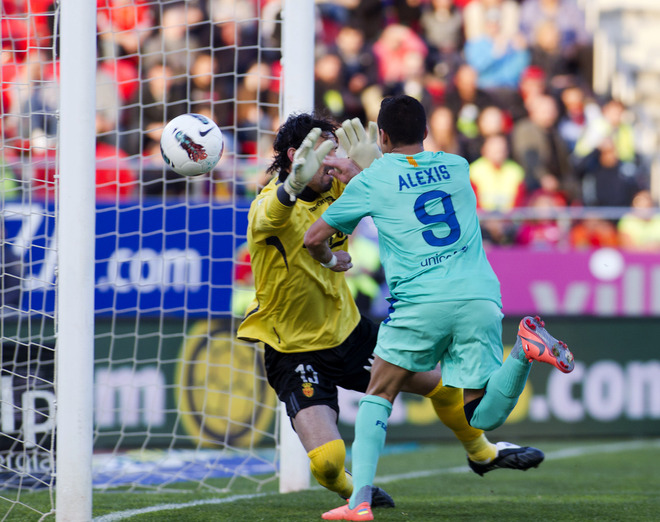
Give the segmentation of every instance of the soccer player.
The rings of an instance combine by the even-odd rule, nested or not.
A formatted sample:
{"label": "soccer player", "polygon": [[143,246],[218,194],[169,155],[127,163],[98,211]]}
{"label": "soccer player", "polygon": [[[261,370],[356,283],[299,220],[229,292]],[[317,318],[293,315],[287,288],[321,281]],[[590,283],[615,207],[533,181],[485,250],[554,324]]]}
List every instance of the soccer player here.
{"label": "soccer player", "polygon": [[540,318],[525,317],[520,323],[516,342],[510,356],[503,362],[500,284],[485,255],[476,208],[476,197],[470,184],[468,163],[464,158],[449,153],[424,151],[423,141],[427,133],[425,112],[421,104],[412,97],[402,95],[383,99],[378,117],[378,129],[383,155],[350,181],[343,193],[306,232],[304,243],[311,256],[332,272],[350,269],[350,255],[335,250],[329,238],[351,233],[363,217],[371,215],[378,230],[381,257],[390,291],[390,313],[380,326],[369,386],[359,405],[353,448],[353,493],[348,504],[325,513],[322,518],[332,520],[372,520],[370,486],[374,480],[379,454],[385,442],[387,423],[394,399],[402,388],[412,382],[417,373],[432,370],[440,361],[444,386],[463,389],[465,416],[472,427],[489,431],[503,424],[522,393],[533,360],[546,362],[567,373],[574,368],[573,356],[564,343],[555,339],[546,331]]}
{"label": "soccer player", "polygon": [[[274,159],[268,170],[274,177],[252,203],[248,217],[247,239],[257,294],[236,334],[240,339],[264,342],[267,379],[285,405],[293,426],[310,458],[311,472],[320,484],[348,499],[353,489],[351,476],[345,469],[345,446],[337,428],[338,410],[337,387],[365,392],[370,378],[369,366],[379,327],[359,314],[343,273],[323,267],[306,253],[303,244],[304,233],[341,194],[350,178],[379,155],[375,122],[368,136],[358,119],[346,123],[339,130],[333,122],[305,113],[290,117],[280,128],[274,142]],[[404,386],[405,390],[429,397],[438,416],[453,431],[466,450],[470,467],[480,475],[497,468],[526,469],[537,466],[543,459],[543,453],[538,449],[503,443],[491,444],[481,431],[468,426],[463,410],[461,390],[442,386],[439,370],[418,374]],[[350,158],[336,158],[348,164],[342,169],[322,165],[324,156],[335,157],[336,132],[345,143]],[[332,239],[333,248],[340,256],[347,256],[348,236],[338,232]],[[373,505],[394,505],[392,500],[382,489],[374,488]]]}

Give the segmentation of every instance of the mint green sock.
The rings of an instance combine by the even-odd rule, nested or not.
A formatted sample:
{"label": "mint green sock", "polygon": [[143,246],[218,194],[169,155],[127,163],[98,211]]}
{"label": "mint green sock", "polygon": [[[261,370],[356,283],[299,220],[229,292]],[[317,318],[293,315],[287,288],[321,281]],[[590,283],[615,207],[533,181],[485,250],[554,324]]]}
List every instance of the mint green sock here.
{"label": "mint green sock", "polygon": [[352,459],[353,493],[349,502],[349,506],[352,510],[358,503],[356,497],[363,487],[373,485],[380,453],[384,445],[386,437],[387,423],[393,405],[387,400],[378,396],[366,395],[360,401],[355,426],[355,439],[352,445]]}
{"label": "mint green sock", "polygon": [[475,410],[469,423],[475,428],[486,430],[493,430],[504,423],[517,403],[518,399],[524,388],[531,368],[531,363],[525,358],[518,358],[509,356],[498,370],[492,374],[487,384],[485,394]]}

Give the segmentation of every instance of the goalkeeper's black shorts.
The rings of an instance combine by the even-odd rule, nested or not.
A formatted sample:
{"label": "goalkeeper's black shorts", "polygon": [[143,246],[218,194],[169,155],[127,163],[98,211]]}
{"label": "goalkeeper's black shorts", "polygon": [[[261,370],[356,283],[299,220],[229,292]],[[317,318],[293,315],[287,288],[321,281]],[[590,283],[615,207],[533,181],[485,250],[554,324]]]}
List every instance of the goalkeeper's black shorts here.
{"label": "goalkeeper's black shorts", "polygon": [[327,405],[339,413],[337,386],[365,393],[369,382],[372,353],[376,345],[378,326],[371,320],[363,316],[356,327],[342,344],[334,348],[300,353],[282,353],[265,344],[265,365],[268,382],[276,392],[280,400],[285,403],[288,416],[292,418],[301,410],[311,406]]}

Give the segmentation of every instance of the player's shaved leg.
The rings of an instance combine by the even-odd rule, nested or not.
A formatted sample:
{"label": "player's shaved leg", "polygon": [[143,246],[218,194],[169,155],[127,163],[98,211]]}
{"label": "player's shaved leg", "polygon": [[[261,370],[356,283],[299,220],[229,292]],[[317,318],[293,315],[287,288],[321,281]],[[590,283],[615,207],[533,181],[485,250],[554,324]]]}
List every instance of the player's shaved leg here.
{"label": "player's shaved leg", "polygon": [[341,437],[337,427],[337,412],[329,406],[325,405],[318,405],[305,408],[298,412],[292,422],[293,427],[305,449],[308,452],[321,445]]}
{"label": "player's shaved leg", "polygon": [[352,479],[345,469],[345,459],[346,453],[345,446],[337,427],[337,413],[330,407],[323,404],[306,408],[298,412],[293,421],[293,426],[310,459],[310,470],[315,479],[324,487],[344,497],[349,497],[353,490]]}
{"label": "player's shaved leg", "polygon": [[404,382],[401,391],[412,393],[424,396],[430,396],[437,386],[442,386],[441,381],[441,372],[438,366],[436,369],[430,371],[417,373],[413,374],[408,380]]}
{"label": "player's shaved leg", "polygon": [[390,363],[375,355],[371,373],[371,378],[366,393],[368,395],[376,395],[386,399],[392,403],[401,390],[410,390],[412,381],[417,377],[415,373]]}

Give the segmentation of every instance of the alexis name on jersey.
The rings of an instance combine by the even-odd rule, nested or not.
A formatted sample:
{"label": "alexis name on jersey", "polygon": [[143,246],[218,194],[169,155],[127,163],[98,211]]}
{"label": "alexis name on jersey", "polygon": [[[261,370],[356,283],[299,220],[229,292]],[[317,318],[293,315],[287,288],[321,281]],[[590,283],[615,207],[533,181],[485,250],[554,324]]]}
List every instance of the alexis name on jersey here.
{"label": "alexis name on jersey", "polygon": [[445,165],[440,165],[414,172],[408,172],[399,176],[399,191],[442,181],[450,179],[450,174]]}

